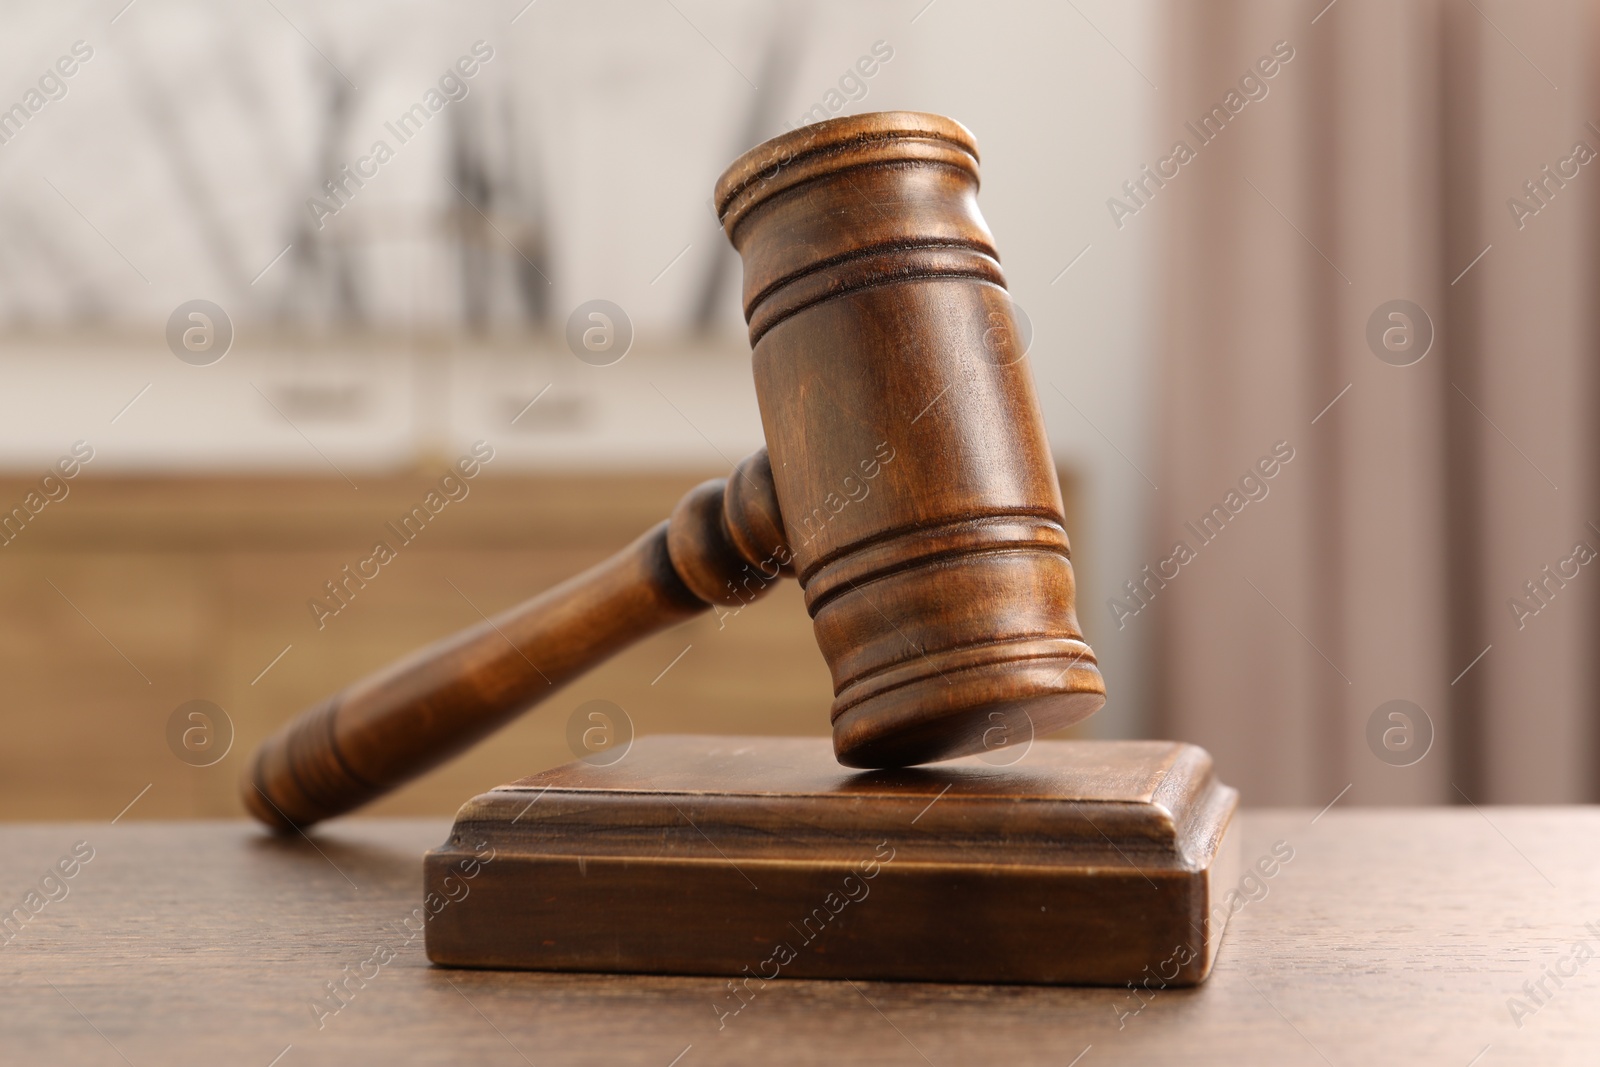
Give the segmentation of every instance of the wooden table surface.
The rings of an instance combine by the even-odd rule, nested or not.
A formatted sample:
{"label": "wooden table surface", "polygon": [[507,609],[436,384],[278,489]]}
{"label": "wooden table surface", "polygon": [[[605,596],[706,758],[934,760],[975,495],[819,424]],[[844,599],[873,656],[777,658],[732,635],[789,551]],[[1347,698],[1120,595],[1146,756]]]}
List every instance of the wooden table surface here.
{"label": "wooden table surface", "polygon": [[[1437,1064],[1452,1067],[1600,1062],[1600,918],[1600,808],[1373,810],[1335,808],[1313,821],[1314,812],[1248,812],[1244,819],[1244,862],[1292,847],[1294,857],[1258,883],[1231,922],[1213,977],[1199,989],[1134,996],[1126,990],[794,981],[772,982],[718,1028],[727,986],[717,979],[451,971],[432,967],[401,924],[419,902],[422,851],[445,839],[446,820],[346,820],[305,839],[275,840],[242,822],[12,824],[0,828],[0,909],[20,907],[62,858],[94,851],[70,879],[47,881],[50,900],[28,921],[0,931],[0,1063],[138,1065],[577,1064],[693,1067],[709,1063],[1025,1064]],[[326,983],[362,966],[373,978],[319,1028],[311,1003]],[[393,951],[392,963],[367,964],[381,945]],[[1512,996],[1527,1004],[1514,1020]]]}

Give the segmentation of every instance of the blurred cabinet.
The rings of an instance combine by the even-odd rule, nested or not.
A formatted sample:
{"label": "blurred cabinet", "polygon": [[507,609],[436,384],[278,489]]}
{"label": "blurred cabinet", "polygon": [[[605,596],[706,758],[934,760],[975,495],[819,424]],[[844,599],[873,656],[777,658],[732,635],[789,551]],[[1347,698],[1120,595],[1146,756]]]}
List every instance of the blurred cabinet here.
{"label": "blurred cabinet", "polygon": [[[436,478],[356,476],[359,491],[337,478],[78,478],[66,500],[48,505],[0,554],[0,673],[6,692],[0,722],[0,819],[111,818],[148,783],[130,818],[237,815],[237,779],[257,740],[300,709],[407,651],[496,612],[601,559],[668,514],[679,495],[708,474],[494,476],[486,471],[405,546],[388,530],[436,485]],[[572,758],[567,739],[568,717],[585,701],[603,697],[625,710],[635,730],[826,734],[831,689],[797,587],[790,581],[730,619],[704,616],[635,647],[559,692],[500,735],[371,809],[379,813],[449,813],[477,791]],[[205,699],[222,707],[235,728],[232,750],[213,767],[190,767],[168,750],[167,719],[180,704]],[[348,605],[320,626],[307,603],[364,558],[380,537],[397,546],[397,556],[363,587],[348,585]],[[31,483],[0,479],[0,501],[20,500]]]}
{"label": "blurred cabinet", "polygon": [[0,361],[8,388],[0,397],[0,458],[19,474],[49,465],[78,438],[87,438],[98,452],[90,473],[149,471],[188,473],[255,471],[335,477],[331,464],[342,470],[394,470],[422,462],[440,465],[480,438],[495,444],[498,468],[672,472],[730,465],[764,442],[746,344],[639,340],[617,363],[597,367],[577,360],[558,339],[514,337],[468,342],[453,338],[256,338],[214,365],[191,367],[136,337],[71,337],[9,340]]}
{"label": "blurred cabinet", "polygon": [[[495,474],[490,467],[404,546],[389,528],[436,487],[438,476],[354,476],[358,489],[336,477],[78,477],[64,500],[50,504],[0,551],[0,819],[110,819],[149,784],[128,818],[238,816],[237,780],[256,742],[299,710],[408,651],[490,615],[596,562],[668,514],[684,490],[719,472]],[[370,809],[377,814],[448,814],[481,790],[573,758],[568,721],[587,700],[605,699],[624,709],[635,731],[827,735],[831,685],[796,583],[784,581],[763,599],[722,620],[709,613],[638,645],[563,689],[503,732]],[[179,706],[197,698],[221,706],[235,730],[229,754],[209,767],[190,767],[168,747],[168,720]],[[379,538],[398,546],[396,557],[363,586],[346,585],[349,603],[320,626],[308,603],[365,558]],[[35,482],[0,478],[0,502],[20,501]],[[1071,482],[1063,476],[1070,529],[1074,529]]]}

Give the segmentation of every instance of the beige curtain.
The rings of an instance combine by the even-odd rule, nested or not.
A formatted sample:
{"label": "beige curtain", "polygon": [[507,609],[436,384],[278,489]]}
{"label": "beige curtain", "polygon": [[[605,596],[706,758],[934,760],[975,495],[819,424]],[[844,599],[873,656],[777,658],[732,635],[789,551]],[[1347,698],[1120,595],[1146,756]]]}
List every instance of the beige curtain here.
{"label": "beige curtain", "polygon": [[[1163,269],[1157,382],[1160,467],[1150,554],[1161,582],[1144,579],[1138,624],[1153,626],[1160,733],[1206,745],[1249,804],[1327,804],[1348,787],[1340,803],[1587,802],[1600,790],[1595,661],[1600,574],[1596,463],[1596,205],[1600,185],[1600,113],[1592,83],[1599,54],[1593,5],[1476,0],[1403,3],[1386,0],[1174,3],[1163,8],[1162,159],[1183,139],[1195,150],[1161,186],[1146,180],[1127,226],[1152,225]],[[1375,711],[1397,699],[1419,706],[1432,725],[1432,747],[1414,763],[1425,722]],[[1276,447],[1294,454],[1268,477],[1240,480]],[[1412,364],[1427,325],[1394,300],[1418,305],[1432,324],[1432,348]],[[1181,541],[1192,558],[1166,564]]]}

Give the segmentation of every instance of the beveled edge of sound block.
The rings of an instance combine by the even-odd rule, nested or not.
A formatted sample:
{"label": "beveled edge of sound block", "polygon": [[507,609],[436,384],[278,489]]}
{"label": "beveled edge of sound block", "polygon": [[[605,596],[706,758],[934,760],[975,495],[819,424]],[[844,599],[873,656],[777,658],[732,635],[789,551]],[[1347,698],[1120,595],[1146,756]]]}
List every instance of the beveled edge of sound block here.
{"label": "beveled edge of sound block", "polygon": [[1192,745],[1160,741],[1039,741],[1013,766],[994,766],[975,756],[931,767],[856,773],[835,763],[827,738],[643,737],[613,766],[570,763],[479,795],[460,808],[449,840],[424,858],[428,958],[450,966],[745,976],[746,981],[793,977],[1177,986],[1203,981],[1216,957],[1229,911],[1215,903],[1237,875],[1236,792],[1216,781],[1207,752]]}

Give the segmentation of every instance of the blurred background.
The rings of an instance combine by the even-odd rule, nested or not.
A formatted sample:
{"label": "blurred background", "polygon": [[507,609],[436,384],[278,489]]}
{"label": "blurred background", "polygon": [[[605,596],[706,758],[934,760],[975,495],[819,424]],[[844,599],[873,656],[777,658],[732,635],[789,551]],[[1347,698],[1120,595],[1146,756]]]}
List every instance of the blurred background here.
{"label": "blurred background", "polygon": [[[616,550],[762,442],[738,297],[739,267],[710,207],[714,179],[745,148],[809,121],[888,108],[943,112],[974,130],[983,159],[982,205],[1033,338],[1029,357],[1060,469],[1080,586],[1079,614],[1112,696],[1076,736],[1181,738],[1207,746],[1248,804],[1578,802],[1600,794],[1595,665],[1600,536],[1595,449],[1597,13],[1589,4],[1497,0],[1043,3],[655,0],[441,4],[112,0],[6,8],[0,63],[0,819],[237,816],[237,779],[254,744],[300,709],[409,650],[520,601]],[[830,685],[793,585],[730,617],[699,619],[629,650],[471,753],[373,807],[376,812],[448,814],[474,793],[571,758],[593,701],[608,701],[610,732],[826,733]],[[475,446],[493,458],[370,582],[344,575]],[[627,354],[614,362],[578,357],[568,322],[594,300],[614,303]]]}

